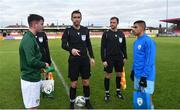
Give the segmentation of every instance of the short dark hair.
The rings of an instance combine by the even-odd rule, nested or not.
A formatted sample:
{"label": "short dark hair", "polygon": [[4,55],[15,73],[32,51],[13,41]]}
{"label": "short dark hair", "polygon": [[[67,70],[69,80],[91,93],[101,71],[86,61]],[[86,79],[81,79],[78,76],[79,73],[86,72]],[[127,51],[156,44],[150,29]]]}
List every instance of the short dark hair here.
{"label": "short dark hair", "polygon": [[117,23],[119,23],[119,18],[117,17],[111,17],[110,20],[116,19]]}
{"label": "short dark hair", "polygon": [[135,24],[139,24],[144,27],[144,31],[146,29],[146,25],[145,21],[141,20],[137,20],[139,21],[135,21],[134,24],[135,26]]}
{"label": "short dark hair", "polygon": [[81,16],[81,12],[78,10],[74,10],[71,14],[71,19],[73,16],[73,14],[80,14]]}
{"label": "short dark hair", "polygon": [[44,22],[44,18],[42,16],[35,14],[30,14],[28,17],[28,23],[30,27],[33,20],[34,21],[38,21],[43,20]]}

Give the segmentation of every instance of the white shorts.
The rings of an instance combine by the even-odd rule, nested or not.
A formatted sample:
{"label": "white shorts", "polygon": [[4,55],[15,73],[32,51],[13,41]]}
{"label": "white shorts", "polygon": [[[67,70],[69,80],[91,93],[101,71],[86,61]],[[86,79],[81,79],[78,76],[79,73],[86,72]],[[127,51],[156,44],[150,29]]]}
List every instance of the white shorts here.
{"label": "white shorts", "polygon": [[[147,80],[147,86],[148,87],[144,88],[144,90],[146,93],[153,94],[154,92],[154,81]],[[141,80],[135,77],[134,78],[134,89],[138,90],[140,87],[139,86],[139,82]]]}
{"label": "white shorts", "polygon": [[32,82],[26,81],[21,79],[21,87],[23,100],[25,108],[29,108],[38,107],[40,103],[40,95],[41,81],[37,82]]}

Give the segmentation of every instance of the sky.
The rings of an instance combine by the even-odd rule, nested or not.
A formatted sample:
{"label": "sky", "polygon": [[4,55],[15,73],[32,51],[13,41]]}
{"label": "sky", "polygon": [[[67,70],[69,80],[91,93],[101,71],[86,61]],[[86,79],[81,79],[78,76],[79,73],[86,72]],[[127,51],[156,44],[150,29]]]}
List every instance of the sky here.
{"label": "sky", "polygon": [[[137,20],[142,20],[146,21],[148,27],[149,26],[158,27],[161,22],[162,26],[166,25],[159,20],[166,19],[167,1],[167,0],[0,0],[0,27],[4,27],[8,25],[17,24],[15,23],[27,25],[27,16],[30,14],[38,14],[44,17],[45,21],[45,24],[50,24],[52,23],[60,25],[63,24],[67,25],[71,25],[72,24],[70,16],[72,11],[79,9],[82,13],[82,25],[86,26],[92,24],[100,26],[109,26],[109,19],[113,16],[117,16],[120,20],[119,28],[120,27],[124,27],[124,28],[132,26],[133,22]],[[168,14],[168,18],[180,18],[180,0],[168,0]]]}

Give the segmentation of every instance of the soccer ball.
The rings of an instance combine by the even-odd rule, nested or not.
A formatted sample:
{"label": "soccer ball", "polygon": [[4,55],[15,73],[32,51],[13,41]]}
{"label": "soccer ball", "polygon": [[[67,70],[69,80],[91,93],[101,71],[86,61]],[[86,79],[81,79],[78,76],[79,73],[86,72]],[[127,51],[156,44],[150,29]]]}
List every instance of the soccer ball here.
{"label": "soccer ball", "polygon": [[84,96],[77,96],[75,100],[75,106],[79,107],[83,107],[84,106],[86,101],[85,100]]}

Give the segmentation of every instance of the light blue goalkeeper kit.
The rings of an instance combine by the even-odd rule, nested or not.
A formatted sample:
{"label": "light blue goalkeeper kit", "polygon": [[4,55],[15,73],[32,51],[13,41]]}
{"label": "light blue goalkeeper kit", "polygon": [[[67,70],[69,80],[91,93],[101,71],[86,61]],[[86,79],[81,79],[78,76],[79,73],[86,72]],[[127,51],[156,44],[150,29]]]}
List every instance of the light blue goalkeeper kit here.
{"label": "light blue goalkeeper kit", "polygon": [[140,79],[142,77],[146,77],[147,80],[154,81],[155,79],[156,70],[155,67],[156,48],[156,44],[155,43],[147,34],[143,34],[142,36],[138,37],[136,41],[135,40],[133,49],[134,55],[134,61],[132,67],[133,71],[134,69],[134,74],[136,78]]}

